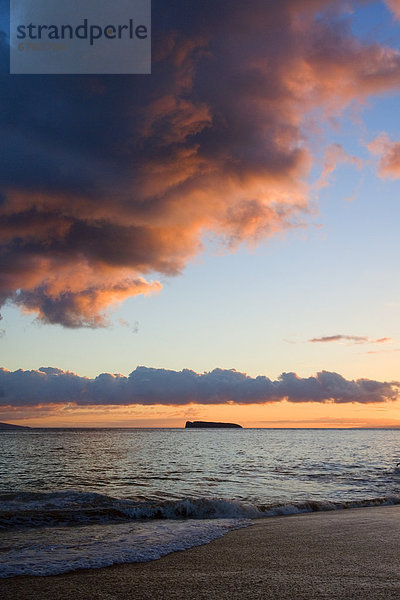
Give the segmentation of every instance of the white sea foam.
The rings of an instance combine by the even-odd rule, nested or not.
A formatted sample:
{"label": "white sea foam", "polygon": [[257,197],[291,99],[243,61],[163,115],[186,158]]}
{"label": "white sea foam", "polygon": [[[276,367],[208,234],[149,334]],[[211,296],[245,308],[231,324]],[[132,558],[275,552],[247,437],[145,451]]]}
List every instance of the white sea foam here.
{"label": "white sea foam", "polygon": [[144,562],[157,559],[172,552],[205,544],[222,536],[230,530],[251,525],[251,521],[242,519],[216,519],[214,520],[171,520],[123,523],[111,525],[95,525],[71,528],[41,528],[34,531],[14,531],[3,534],[0,547],[2,559],[0,566],[0,578],[18,575],[54,575],[78,569],[103,567],[121,563]]}

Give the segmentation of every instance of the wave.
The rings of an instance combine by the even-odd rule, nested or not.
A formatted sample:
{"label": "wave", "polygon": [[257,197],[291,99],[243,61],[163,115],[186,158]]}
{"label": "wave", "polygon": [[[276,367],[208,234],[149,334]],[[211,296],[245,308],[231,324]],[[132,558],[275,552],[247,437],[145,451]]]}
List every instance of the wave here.
{"label": "wave", "polygon": [[154,501],[121,499],[102,494],[73,491],[62,491],[50,493],[32,493],[28,492],[0,495],[0,530],[38,527],[73,526],[127,522],[134,520],[171,519],[254,519],[266,517],[355,508],[400,504],[400,495],[393,496],[342,501],[316,501],[312,500],[281,503],[272,503],[260,504],[225,498],[183,498],[178,500]]}
{"label": "wave", "polygon": [[20,575],[47,576],[80,569],[107,567],[114,564],[152,561],[172,552],[183,550],[204,544],[221,537],[231,530],[252,525],[255,519],[273,516],[361,507],[400,504],[400,496],[340,502],[323,502],[315,501],[274,504],[259,504],[219,498],[186,498],[161,502],[137,501],[112,497],[95,493],[73,492],[57,492],[53,493],[29,493],[11,494],[0,496],[0,522],[3,529],[0,568],[0,579]]}
{"label": "wave", "polygon": [[172,552],[184,550],[205,544],[225,535],[229,531],[252,525],[252,521],[241,519],[228,519],[198,520],[194,519],[174,520],[165,520],[131,521],[126,523],[93,525],[89,527],[61,527],[11,531],[2,535],[6,547],[2,548],[4,561],[0,561],[0,579],[21,575],[43,576],[60,574],[79,569],[92,569],[124,563],[146,562],[158,559]]}

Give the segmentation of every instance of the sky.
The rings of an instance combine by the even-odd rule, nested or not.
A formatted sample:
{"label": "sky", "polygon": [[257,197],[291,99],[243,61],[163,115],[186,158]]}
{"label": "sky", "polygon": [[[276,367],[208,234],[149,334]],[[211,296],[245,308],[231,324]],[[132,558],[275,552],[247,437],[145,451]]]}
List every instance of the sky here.
{"label": "sky", "polygon": [[400,427],[400,279],[398,275],[400,203],[400,1],[253,0],[152,2],[152,75],[9,75],[7,2],[0,1],[0,305],[0,420],[35,426],[105,426],[182,427],[187,419],[233,421],[249,427]]}

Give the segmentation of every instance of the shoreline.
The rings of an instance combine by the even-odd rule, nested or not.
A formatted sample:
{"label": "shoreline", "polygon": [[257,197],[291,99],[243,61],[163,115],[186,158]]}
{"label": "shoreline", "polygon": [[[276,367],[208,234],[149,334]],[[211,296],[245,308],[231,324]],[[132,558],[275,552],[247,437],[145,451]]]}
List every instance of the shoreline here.
{"label": "shoreline", "polygon": [[350,599],[397,600],[400,596],[400,575],[398,567],[400,540],[400,506],[394,505],[271,517],[255,521],[253,526],[232,531],[208,544],[169,554],[157,560],[144,563],[122,564],[104,568],[75,571],[60,575],[39,577],[19,576],[0,580],[0,596],[6,600],[123,600],[131,598],[136,600],[209,599],[312,600],[316,599],[345,600]]}

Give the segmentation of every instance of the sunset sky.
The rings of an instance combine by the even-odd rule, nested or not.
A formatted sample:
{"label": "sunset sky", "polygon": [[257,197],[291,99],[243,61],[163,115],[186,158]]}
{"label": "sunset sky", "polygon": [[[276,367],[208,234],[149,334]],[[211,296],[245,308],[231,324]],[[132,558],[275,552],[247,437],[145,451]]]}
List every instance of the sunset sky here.
{"label": "sunset sky", "polygon": [[0,420],[35,426],[183,426],[186,419],[235,421],[250,427],[331,427],[400,426],[400,1],[253,0],[152,1],[152,74],[107,76],[9,75],[8,2],[0,0],[0,232],[0,296],[2,318],[0,331]]}

